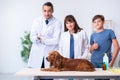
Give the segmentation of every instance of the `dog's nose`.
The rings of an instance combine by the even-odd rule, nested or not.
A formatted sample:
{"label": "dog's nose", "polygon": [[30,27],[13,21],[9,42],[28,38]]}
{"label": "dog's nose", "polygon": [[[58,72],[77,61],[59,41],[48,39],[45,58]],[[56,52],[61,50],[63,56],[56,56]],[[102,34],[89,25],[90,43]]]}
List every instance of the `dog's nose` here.
{"label": "dog's nose", "polygon": [[46,57],[46,60],[48,60],[48,57]]}

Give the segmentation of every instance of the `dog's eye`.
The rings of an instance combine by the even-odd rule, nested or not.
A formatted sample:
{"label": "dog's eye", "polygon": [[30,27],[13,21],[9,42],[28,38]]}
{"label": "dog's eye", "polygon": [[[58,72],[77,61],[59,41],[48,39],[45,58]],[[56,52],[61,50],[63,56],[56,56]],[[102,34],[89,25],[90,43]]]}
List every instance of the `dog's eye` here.
{"label": "dog's eye", "polygon": [[51,54],[52,57],[54,54]]}
{"label": "dog's eye", "polygon": [[53,56],[53,54],[50,54],[50,56]]}
{"label": "dog's eye", "polygon": [[53,58],[55,57],[54,54],[51,54],[50,57]]}

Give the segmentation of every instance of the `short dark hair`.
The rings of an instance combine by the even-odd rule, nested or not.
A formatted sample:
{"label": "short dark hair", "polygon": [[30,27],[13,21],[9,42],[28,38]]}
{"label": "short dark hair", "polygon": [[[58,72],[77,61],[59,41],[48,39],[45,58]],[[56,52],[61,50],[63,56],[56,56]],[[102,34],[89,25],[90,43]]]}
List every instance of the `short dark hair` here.
{"label": "short dark hair", "polygon": [[43,4],[43,8],[45,6],[49,6],[53,9],[51,10],[55,10],[53,8],[53,4],[51,2],[47,2]]}
{"label": "short dark hair", "polygon": [[104,23],[105,19],[103,15],[95,15],[92,20],[93,23],[96,19],[97,19],[100,18]]}

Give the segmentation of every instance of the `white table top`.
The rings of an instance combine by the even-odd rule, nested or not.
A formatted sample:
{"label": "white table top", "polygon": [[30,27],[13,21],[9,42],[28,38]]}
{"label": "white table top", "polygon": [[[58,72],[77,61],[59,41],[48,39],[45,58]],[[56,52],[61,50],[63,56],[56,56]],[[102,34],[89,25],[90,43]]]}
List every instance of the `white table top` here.
{"label": "white table top", "polygon": [[116,76],[120,76],[120,74],[111,72],[107,70],[103,70],[100,68],[96,68],[96,71],[92,72],[87,72],[73,71],[64,71],[56,72],[44,71],[40,71],[40,68],[25,68],[15,73],[15,75],[20,76],[45,76],[43,77],[48,76],[60,76],[58,77],[63,76],[69,76],[67,77],[71,76],[75,76],[73,77],[77,76],[81,77],[79,76],[85,76],[83,77],[88,76],[114,76],[112,77]]}

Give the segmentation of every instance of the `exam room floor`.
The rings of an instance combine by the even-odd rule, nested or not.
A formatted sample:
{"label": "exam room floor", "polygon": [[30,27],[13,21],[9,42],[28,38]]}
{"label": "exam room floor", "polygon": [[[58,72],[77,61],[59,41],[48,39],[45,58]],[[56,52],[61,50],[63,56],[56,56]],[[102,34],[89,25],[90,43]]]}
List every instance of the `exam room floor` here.
{"label": "exam room floor", "polygon": [[[13,74],[1,74],[0,72],[0,80],[33,80],[35,79],[31,76],[32,77],[26,76],[22,77],[24,76],[16,76]],[[95,80],[93,79],[82,79],[85,80]],[[111,79],[109,80],[113,80],[115,79]]]}
{"label": "exam room floor", "polygon": [[31,77],[25,76],[27,77],[20,76],[16,76],[13,74],[1,74],[0,72],[0,80],[33,80],[33,77]]}

